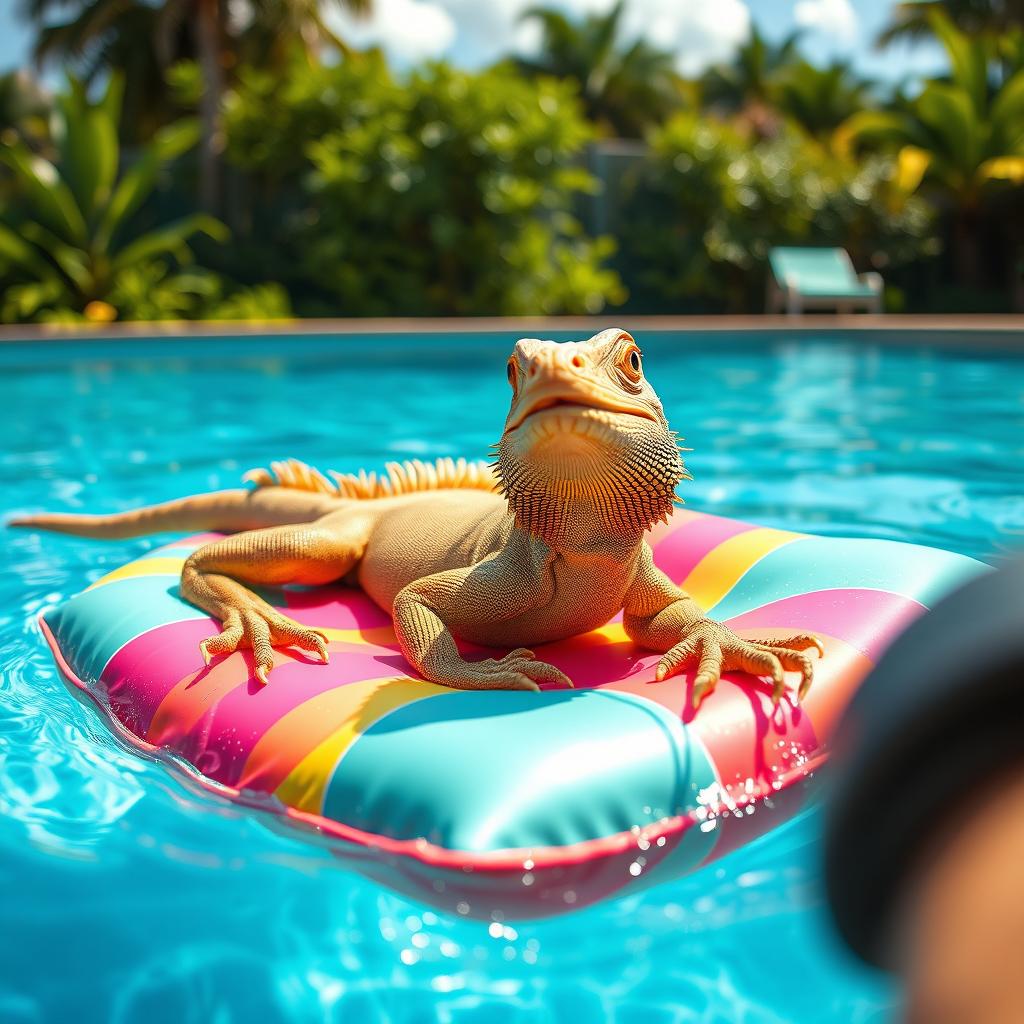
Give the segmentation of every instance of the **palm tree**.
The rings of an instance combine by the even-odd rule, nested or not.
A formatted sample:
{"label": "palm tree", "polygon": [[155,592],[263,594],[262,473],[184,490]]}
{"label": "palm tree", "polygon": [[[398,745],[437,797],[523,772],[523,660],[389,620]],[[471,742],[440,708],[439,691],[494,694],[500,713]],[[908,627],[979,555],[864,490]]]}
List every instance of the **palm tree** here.
{"label": "palm tree", "polygon": [[622,137],[638,138],[651,125],[660,121],[680,100],[680,83],[674,71],[671,55],[654,48],[639,38],[625,44],[621,39],[621,23],[625,2],[619,0],[606,14],[589,15],[575,22],[552,8],[536,7],[523,12],[522,19],[539,21],[542,31],[542,44],[538,57],[518,61],[520,68],[528,73],[549,75],[577,81],[587,116],[607,131]]}
{"label": "palm tree", "polygon": [[819,68],[802,59],[790,66],[778,76],[775,92],[775,101],[778,108],[795,121],[811,136],[823,140],[830,138],[837,127],[864,107],[868,99],[869,83],[853,74],[849,64],[837,62],[825,68]]}
{"label": "palm tree", "polygon": [[946,49],[950,64],[950,81],[929,81],[919,95],[903,102],[901,109],[855,113],[837,132],[837,144],[847,149],[867,145],[897,152],[898,180],[908,192],[921,188],[933,192],[948,209],[952,220],[955,270],[961,283],[974,284],[978,273],[977,225],[984,196],[994,182],[1024,183],[1024,68],[996,88],[989,79],[989,51],[982,40],[966,36],[943,14],[933,11],[930,16],[932,30]]}
{"label": "palm tree", "polygon": [[[267,59],[296,44],[310,51],[326,43],[345,49],[323,20],[322,7],[331,2],[356,14],[368,14],[373,0],[257,0],[250,0],[245,11],[251,16],[243,25],[236,17],[238,7],[227,0],[85,0],[22,0],[22,14],[39,26],[35,49],[36,62],[57,60],[75,67],[83,79],[89,82],[101,72],[118,69],[129,82],[128,96],[137,104],[134,123],[148,128],[147,120],[165,124],[168,114],[164,73],[169,66],[184,57],[198,60],[204,88],[199,105],[202,136],[200,151],[200,189],[203,206],[209,211],[219,206],[219,158],[222,142],[220,127],[221,108],[230,70],[249,55],[265,66]],[[51,24],[53,14],[66,14],[64,20]]]}
{"label": "palm tree", "polygon": [[1024,28],[1024,0],[906,0],[893,6],[890,20],[877,37],[877,45],[884,47],[897,40],[916,41],[933,35],[931,19],[933,14],[944,15],[960,31],[969,36],[996,38],[1016,28]]}
{"label": "palm tree", "polygon": [[1024,66],[1024,0],[906,0],[894,6],[891,20],[876,39],[876,46],[883,48],[898,40],[914,42],[935,36],[932,15],[944,16],[962,33],[985,44],[998,62],[997,66],[1002,78],[1007,79]]}
{"label": "palm tree", "polygon": [[19,202],[8,205],[8,223],[0,223],[0,256],[7,268],[25,281],[5,289],[5,304],[16,319],[29,319],[49,307],[102,315],[110,308],[107,300],[121,272],[168,254],[183,260],[188,258],[187,240],[198,233],[223,241],[227,229],[206,214],[195,214],[125,241],[127,222],[153,190],[159,173],[168,163],[195,145],[201,135],[196,120],[184,120],[160,129],[129,170],[119,175],[120,152],[117,134],[124,84],[121,75],[113,74],[100,101],[91,103],[81,82],[71,79],[69,93],[57,98],[57,159],[53,163],[32,152],[22,140],[12,139],[0,149],[0,158],[14,174]]}
{"label": "palm tree", "polygon": [[701,80],[703,100],[706,106],[722,113],[735,114],[752,127],[757,135],[765,136],[773,134],[777,121],[774,108],[779,80],[799,59],[798,48],[799,32],[793,32],[777,44],[772,44],[752,25],[749,38],[737,51],[730,62],[713,66],[704,73]]}
{"label": "palm tree", "polygon": [[23,0],[22,14],[39,24],[33,49],[36,66],[60,64],[70,68],[77,78],[89,86],[112,70],[119,72],[125,80],[125,100],[122,105],[120,135],[127,142],[144,142],[162,125],[172,120],[176,113],[165,82],[164,73],[166,64],[195,56],[190,33],[182,31],[166,41],[166,59],[162,60],[157,53],[159,11],[145,0],[91,0],[81,3],[62,21],[52,21],[52,8],[69,6],[59,0]]}

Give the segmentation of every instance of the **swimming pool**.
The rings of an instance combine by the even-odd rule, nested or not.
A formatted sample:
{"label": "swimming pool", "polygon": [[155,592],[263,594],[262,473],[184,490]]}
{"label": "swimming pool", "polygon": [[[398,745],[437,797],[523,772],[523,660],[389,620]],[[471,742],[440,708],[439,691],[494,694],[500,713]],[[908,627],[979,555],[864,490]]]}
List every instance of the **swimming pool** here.
{"label": "swimming pool", "polygon": [[[482,923],[428,911],[336,866],[329,854],[258,824],[229,806],[192,794],[163,770],[119,749],[96,716],[67,694],[35,629],[35,613],[156,543],[151,539],[104,543],[0,532],[0,933],[0,1021],[214,1021],[492,1022],[875,1021],[887,1019],[899,996],[885,981],[852,965],[832,943],[815,886],[817,814],[813,811],[690,878],[552,921]],[[506,403],[504,360],[514,334],[103,341],[0,346],[6,425],[0,465],[5,511],[58,508],[106,511],[236,483],[242,470],[288,454],[341,471],[394,458],[482,454],[500,431]],[[869,333],[845,337],[639,334],[638,338],[671,421],[693,448],[685,497],[696,508],[792,529],[905,539],[992,560],[1024,543],[1024,359],[987,351],[981,338],[941,349],[905,336],[899,348],[881,344]]]}

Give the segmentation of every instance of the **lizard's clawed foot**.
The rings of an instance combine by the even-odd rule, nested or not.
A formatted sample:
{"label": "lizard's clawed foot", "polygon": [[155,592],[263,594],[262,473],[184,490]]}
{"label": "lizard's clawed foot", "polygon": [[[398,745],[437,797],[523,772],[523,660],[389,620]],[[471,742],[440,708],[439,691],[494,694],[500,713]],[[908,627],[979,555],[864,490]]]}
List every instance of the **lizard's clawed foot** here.
{"label": "lizard's clawed foot", "polygon": [[574,687],[571,680],[560,670],[553,665],[537,660],[530,650],[519,648],[500,659],[488,659],[476,662],[464,662],[450,670],[438,674],[434,681],[456,689],[491,690],[518,690],[539,691],[538,683],[547,682],[570,688]]}
{"label": "lizard's clawed foot", "polygon": [[697,674],[693,682],[692,701],[695,710],[715,688],[723,671],[740,671],[771,678],[773,685],[772,701],[777,706],[785,692],[784,671],[801,672],[801,682],[797,691],[797,702],[806,696],[813,679],[813,661],[804,651],[815,649],[821,657],[825,652],[818,638],[809,634],[799,634],[782,639],[762,641],[747,641],[737,636],[726,627],[712,620],[704,619],[694,625],[682,642],[670,649],[661,659],[656,671],[656,680],[661,681],[677,673],[690,664],[697,663]]}
{"label": "lizard's clawed foot", "polygon": [[263,609],[249,608],[230,612],[224,620],[222,632],[203,641],[199,647],[207,666],[213,656],[230,653],[241,647],[251,648],[253,652],[255,677],[266,685],[269,671],[274,667],[273,647],[291,647],[317,654],[326,665],[329,659],[326,635],[302,625],[269,608]]}

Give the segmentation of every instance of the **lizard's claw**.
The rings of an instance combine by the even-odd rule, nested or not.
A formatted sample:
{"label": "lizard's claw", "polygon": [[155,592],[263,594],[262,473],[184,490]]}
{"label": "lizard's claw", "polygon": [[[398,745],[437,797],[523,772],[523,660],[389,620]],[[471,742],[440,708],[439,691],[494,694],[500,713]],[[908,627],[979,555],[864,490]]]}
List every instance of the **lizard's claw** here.
{"label": "lizard's claw", "polygon": [[777,706],[785,692],[784,671],[797,671],[801,673],[801,682],[797,691],[797,702],[806,696],[813,679],[813,662],[804,652],[814,647],[820,656],[825,652],[820,641],[811,634],[802,634],[778,640],[748,641],[737,636],[725,626],[708,619],[702,619],[693,626],[681,642],[669,650],[661,659],[656,670],[656,680],[662,681],[696,661],[697,672],[693,682],[692,703],[695,710],[715,688],[723,671],[740,671],[772,679],[772,702]]}
{"label": "lizard's claw", "polygon": [[573,683],[561,670],[545,662],[538,661],[532,651],[521,648],[512,651],[501,659],[487,659],[477,662],[464,662],[437,680],[443,684],[458,689],[491,690],[518,690],[539,691],[538,683],[553,683],[562,687],[573,688]]}
{"label": "lizard's claw", "polygon": [[201,642],[200,651],[207,666],[213,657],[247,647],[253,651],[254,675],[259,682],[267,684],[269,671],[274,667],[273,647],[292,647],[317,654],[325,665],[329,659],[326,636],[319,631],[305,627],[273,609],[253,607],[238,611],[233,610],[224,618],[222,632]]}

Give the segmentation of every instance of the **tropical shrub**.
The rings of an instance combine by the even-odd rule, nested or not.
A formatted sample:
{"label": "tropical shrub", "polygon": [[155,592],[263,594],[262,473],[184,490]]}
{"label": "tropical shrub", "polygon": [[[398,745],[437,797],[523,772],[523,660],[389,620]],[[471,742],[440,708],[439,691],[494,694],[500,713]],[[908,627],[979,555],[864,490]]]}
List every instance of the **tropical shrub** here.
{"label": "tropical shrub", "polygon": [[221,242],[228,237],[224,224],[204,214],[194,214],[141,231],[134,216],[151,198],[162,173],[198,141],[198,124],[184,119],[161,129],[137,154],[131,166],[122,172],[117,128],[124,85],[115,74],[98,101],[91,102],[83,85],[72,78],[68,92],[56,98],[54,142],[57,157],[53,162],[32,151],[16,133],[5,138],[0,158],[14,178],[0,218],[0,319],[7,322],[32,320],[51,321],[233,317],[245,310],[261,319],[291,315],[287,297],[278,285],[244,290],[235,294],[222,277],[194,265],[190,241],[200,234]]}
{"label": "tropical shrub", "polygon": [[[228,286],[223,277],[204,268],[195,267],[175,268],[161,260],[150,260],[120,272],[110,293],[110,302],[122,319],[151,321],[183,319],[232,320],[273,320],[291,318],[292,312],[287,294],[280,284],[268,283],[240,288]],[[50,319],[71,319],[55,316]]]}
{"label": "tropical shrub", "polygon": [[701,311],[738,311],[762,308],[769,248],[782,244],[841,244],[847,247],[859,268],[888,271],[936,249],[928,206],[900,188],[892,161],[877,158],[854,164],[829,154],[800,131],[782,129],[773,139],[752,142],[750,133],[734,125],[680,113],[652,136],[650,158],[638,167],[627,184],[628,199],[620,215],[623,256],[636,302],[644,308]]}
{"label": "tropical shrub", "polygon": [[572,85],[548,79],[530,81],[503,65],[473,74],[434,63],[398,81],[379,55],[367,54],[328,68],[297,63],[285,80],[247,68],[225,112],[228,161],[243,174],[250,222],[242,232],[250,259],[281,276],[301,312],[331,312],[342,315],[507,314],[594,312],[625,297],[617,276],[603,265],[613,248],[610,240],[587,238],[575,213],[576,204],[595,188],[592,178],[577,164],[591,135]]}
{"label": "tropical shrub", "polygon": [[93,311],[103,320],[108,318],[119,276],[148,260],[168,256],[183,264],[190,258],[188,240],[199,232],[219,240],[227,236],[224,226],[200,213],[130,237],[130,218],[152,192],[162,168],[195,144],[199,132],[193,121],[181,121],[160,131],[129,170],[119,175],[120,148],[116,134],[123,86],[120,77],[112,76],[100,101],[90,102],[82,85],[72,79],[69,91],[57,99],[56,124],[57,159],[54,163],[32,152],[20,139],[13,139],[0,150],[0,158],[14,174],[18,200],[9,203],[0,223],[0,266],[5,266],[7,282],[0,314],[4,320],[46,319],[54,310],[72,316]]}

